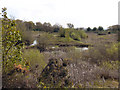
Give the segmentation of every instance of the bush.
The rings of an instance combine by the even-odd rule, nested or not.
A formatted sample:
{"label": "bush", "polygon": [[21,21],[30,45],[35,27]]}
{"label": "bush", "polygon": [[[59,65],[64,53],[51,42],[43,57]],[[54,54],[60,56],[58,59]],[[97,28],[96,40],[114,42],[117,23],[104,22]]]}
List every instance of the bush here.
{"label": "bush", "polygon": [[44,59],[44,55],[40,53],[38,49],[27,49],[25,50],[24,50],[23,54],[23,58],[26,58],[26,62],[30,63],[30,69],[34,70],[36,66],[39,66],[38,69],[40,71],[46,66],[47,60]]}
{"label": "bush", "polygon": [[26,45],[30,45],[33,41],[34,40],[32,31],[31,31],[26,27],[25,23],[21,20],[16,20],[17,26],[16,27],[20,32],[22,39],[22,43],[23,41]]}
{"label": "bush", "polygon": [[83,53],[83,58],[85,55],[86,60],[88,60],[88,58],[91,58],[91,62],[94,63],[99,64],[97,65],[101,64],[102,61],[117,61],[118,59],[118,44],[117,43],[109,44],[109,46],[105,44],[101,43],[96,43],[96,46],[94,47],[90,47],[88,51],[88,53]]}
{"label": "bush", "polygon": [[22,41],[26,44],[24,45],[29,45],[33,43],[34,39],[32,32],[33,31],[22,31],[22,35],[21,33],[22,37]]}
{"label": "bush", "polygon": [[2,40],[3,56],[3,71],[5,74],[8,73],[12,68],[13,70],[13,65],[16,63],[24,64],[24,61],[21,55],[22,55],[23,42],[22,44],[21,41],[21,36],[18,30],[16,30],[16,26],[15,21],[7,18],[6,8],[3,8],[2,13],[3,11],[2,28]]}
{"label": "bush", "polygon": [[55,59],[50,59],[48,64],[43,70],[39,78],[39,83],[40,81],[39,87],[41,88],[42,87],[57,88],[63,87],[67,87],[71,86],[71,82],[69,80],[67,67],[66,69],[67,64],[68,65],[67,61],[66,61],[62,59],[59,60]]}
{"label": "bush", "polygon": [[[3,15],[1,16],[3,16],[2,23],[2,40],[3,56],[2,60],[3,60],[2,78],[3,88],[10,88],[17,87],[15,86],[19,83],[14,82],[18,79],[20,79],[16,77],[18,76],[19,78],[18,71],[21,72],[22,75],[19,77],[23,76],[23,73],[25,73],[29,67],[30,66],[26,65],[26,63],[24,59],[22,58],[22,54],[23,44],[21,40],[21,36],[19,32],[16,28],[15,20],[8,19],[7,17],[6,8],[3,8],[2,11]],[[18,69],[14,66],[17,64],[19,64],[19,65],[21,69],[17,70]],[[22,68],[21,67],[22,65]],[[21,71],[22,70],[22,73]]]}
{"label": "bush", "polygon": [[108,58],[112,59],[113,60],[118,60],[118,45],[120,45],[120,43],[113,43],[110,47],[106,49],[106,51]]}
{"label": "bush", "polygon": [[79,31],[78,32],[80,36],[80,37],[84,39],[88,37],[86,33],[84,32],[86,31],[81,30]]}
{"label": "bush", "polygon": [[72,32],[70,35],[71,38],[75,40],[80,41],[81,39],[79,35],[77,35],[77,33]]}
{"label": "bush", "polygon": [[54,41],[54,37],[48,33],[43,33],[38,37],[40,38],[37,38],[38,43],[37,46],[37,47],[40,51],[41,52],[45,51],[48,45]]}
{"label": "bush", "polygon": [[60,37],[65,37],[65,30],[62,28],[61,27],[59,31]]}
{"label": "bush", "polygon": [[69,28],[63,29],[61,28],[59,32],[60,36],[60,37],[64,37],[68,39],[69,41],[71,37],[73,40],[81,41],[79,40],[84,39],[88,37],[86,33],[82,30],[77,31],[79,30],[69,29],[71,28],[67,29]]}
{"label": "bush", "polygon": [[7,74],[8,75],[3,75],[4,80],[3,78],[4,89],[5,88],[37,88],[38,81],[37,80],[38,76],[40,75],[42,70],[45,68],[47,62],[48,61],[44,59],[44,55],[39,52],[39,50],[35,49],[28,49],[24,50],[23,54],[23,58],[24,58],[28,59],[26,60],[26,64],[30,65],[29,66],[29,69],[27,73],[21,72],[20,68],[18,71],[18,69],[14,71],[12,69],[11,73]]}
{"label": "bush", "polygon": [[82,39],[83,39],[87,38],[87,34],[82,30],[78,31],[79,30],[70,30],[70,33],[69,34],[72,39],[80,41]]}

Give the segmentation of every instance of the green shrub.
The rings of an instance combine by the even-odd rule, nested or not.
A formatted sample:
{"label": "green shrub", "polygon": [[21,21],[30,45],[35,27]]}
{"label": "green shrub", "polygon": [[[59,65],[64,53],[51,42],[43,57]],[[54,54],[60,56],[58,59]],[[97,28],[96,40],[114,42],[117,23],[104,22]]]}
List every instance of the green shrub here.
{"label": "green shrub", "polygon": [[72,39],[79,41],[81,40],[80,36],[76,33],[72,32],[70,35]]}
{"label": "green shrub", "polygon": [[46,66],[47,60],[44,59],[44,55],[40,53],[38,49],[26,49],[25,51],[24,49],[23,56],[25,59],[26,57],[26,62],[30,63],[30,69],[34,69],[35,67],[36,66],[40,66],[38,68],[40,71]]}
{"label": "green shrub", "polygon": [[62,28],[60,28],[59,33],[60,37],[65,37],[65,30]]}
{"label": "green shrub", "polygon": [[48,45],[54,42],[55,38],[54,40],[55,36],[54,38],[51,34],[45,32],[41,34],[37,39],[38,42],[37,47],[40,51],[40,52],[45,51]]}
{"label": "green shrub", "polygon": [[33,40],[34,42],[34,38],[32,32],[33,31],[22,31],[21,33],[22,37],[22,41],[26,44],[24,45],[28,45],[32,44]]}
{"label": "green shrub", "polygon": [[103,61],[101,65],[101,67],[108,68],[109,69],[118,70],[119,69],[118,65],[119,67],[119,61]]}
{"label": "green shrub", "polygon": [[81,30],[79,31],[78,32],[81,38],[85,39],[86,37],[87,39],[87,33],[86,35],[85,31]]}
{"label": "green shrub", "polygon": [[111,47],[106,49],[106,53],[108,54],[109,58],[113,59],[114,60],[118,60],[118,45],[120,45],[120,43],[114,43],[110,46]]}
{"label": "green shrub", "polygon": [[22,56],[24,58],[26,58],[26,62],[28,63],[25,63],[29,65],[29,69],[27,73],[23,73],[15,71],[16,72],[12,72],[11,76],[10,74],[6,75],[3,74],[3,80],[4,88],[37,88],[37,83],[38,85],[37,79],[43,69],[46,65],[46,62],[48,62],[44,59],[44,55],[39,52],[39,50],[35,49],[25,49]]}
{"label": "green shrub", "polygon": [[87,34],[82,30],[78,31],[79,30],[70,30],[70,33],[69,34],[72,39],[80,41],[82,39],[83,39],[87,38]]}
{"label": "green shrub", "polygon": [[61,28],[59,32],[60,36],[60,37],[64,37],[68,39],[69,41],[71,37],[74,41],[75,40],[80,41],[83,37],[83,39],[87,38],[87,34],[82,30],[78,30],[80,31],[68,28],[63,29]]}

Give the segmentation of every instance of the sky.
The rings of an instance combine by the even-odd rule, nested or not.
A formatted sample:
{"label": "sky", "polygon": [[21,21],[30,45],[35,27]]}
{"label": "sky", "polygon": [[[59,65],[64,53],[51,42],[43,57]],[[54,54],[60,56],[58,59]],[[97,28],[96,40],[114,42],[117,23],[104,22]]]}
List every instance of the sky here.
{"label": "sky", "polygon": [[118,24],[118,3],[120,0],[0,0],[0,12],[2,7],[7,7],[7,12],[9,17],[11,18],[20,19],[26,21],[40,22],[42,23],[46,22],[50,22],[52,25],[57,24],[59,24],[63,26],[63,27],[67,27],[67,23],[71,23],[75,26],[73,27],[85,27],[83,28],[92,27],[90,28],[102,26],[105,28],[109,27],[109,26]]}

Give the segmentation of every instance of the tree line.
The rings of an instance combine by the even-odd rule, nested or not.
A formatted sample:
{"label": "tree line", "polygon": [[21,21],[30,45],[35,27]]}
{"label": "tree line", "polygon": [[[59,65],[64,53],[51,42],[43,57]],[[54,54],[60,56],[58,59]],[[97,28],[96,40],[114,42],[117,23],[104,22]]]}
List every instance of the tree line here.
{"label": "tree line", "polygon": [[[54,32],[58,32],[59,30],[62,26],[58,24],[53,25],[53,26],[48,22],[49,23],[45,22],[43,24],[40,22],[33,23],[32,21],[26,21],[18,20],[17,18],[16,22],[17,24],[17,28],[20,29],[22,28],[27,30],[28,31],[40,31],[51,32],[49,33]],[[21,28],[21,26],[22,26],[22,27]],[[24,26],[24,27],[23,28],[23,26]]]}

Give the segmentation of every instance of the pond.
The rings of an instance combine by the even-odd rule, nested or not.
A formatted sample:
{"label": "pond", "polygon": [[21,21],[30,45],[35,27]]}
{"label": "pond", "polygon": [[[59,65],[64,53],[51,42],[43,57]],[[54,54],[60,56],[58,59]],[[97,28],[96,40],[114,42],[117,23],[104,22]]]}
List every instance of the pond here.
{"label": "pond", "polygon": [[88,50],[88,47],[78,47],[74,49],[77,51],[84,51]]}
{"label": "pond", "polygon": [[[88,49],[88,47],[75,47],[75,50],[78,51],[87,51]],[[34,39],[33,44],[29,45],[31,46],[33,46],[37,45],[37,40],[35,40]],[[53,46],[50,48],[55,49],[59,47],[57,47]]]}

